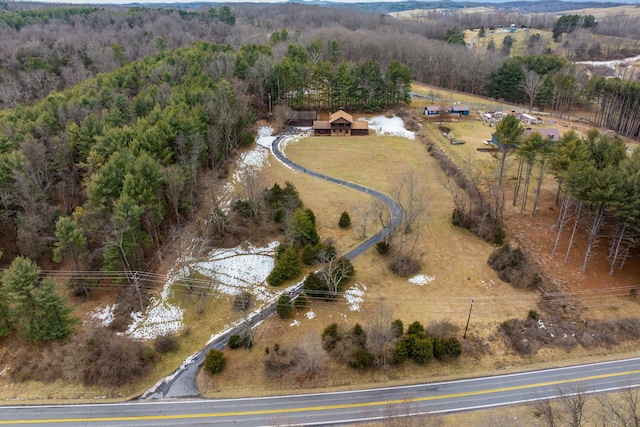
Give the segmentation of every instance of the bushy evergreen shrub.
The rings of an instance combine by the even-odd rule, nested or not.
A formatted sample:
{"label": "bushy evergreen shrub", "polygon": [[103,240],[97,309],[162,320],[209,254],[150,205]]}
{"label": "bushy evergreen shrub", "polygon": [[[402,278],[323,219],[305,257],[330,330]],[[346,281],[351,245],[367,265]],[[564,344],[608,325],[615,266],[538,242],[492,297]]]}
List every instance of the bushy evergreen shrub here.
{"label": "bushy evergreen shrub", "polygon": [[226,360],[225,356],[223,352],[215,349],[211,349],[208,353],[206,357],[204,366],[206,371],[211,374],[215,374],[219,373],[223,371],[226,365]]}
{"label": "bushy evergreen shrub", "polygon": [[375,356],[370,352],[363,348],[359,348],[355,353],[353,359],[348,362],[349,366],[353,368],[363,369],[364,368],[370,367],[375,359]]}
{"label": "bushy evergreen shrub", "polygon": [[412,347],[410,353],[412,354],[412,358],[419,364],[425,364],[429,362],[433,357],[433,340],[426,338],[417,338],[411,341]]}
{"label": "bushy evergreen shrub", "polygon": [[229,348],[232,349],[236,349],[240,348],[242,341],[240,335],[235,334],[230,336],[228,343]]}
{"label": "bushy evergreen shrub", "polygon": [[393,359],[394,363],[398,364],[402,364],[407,360],[409,356],[407,347],[407,343],[404,339],[397,342],[397,343],[394,349],[393,355]]}
{"label": "bushy evergreen shrub", "polygon": [[274,268],[267,278],[268,283],[273,286],[278,286],[288,279],[298,276],[301,271],[301,264],[297,252],[292,248],[287,248],[284,252],[278,259]]}
{"label": "bushy evergreen shrub", "polygon": [[340,339],[339,331],[337,323],[332,323],[325,328],[321,334],[322,342],[323,349],[328,352],[334,349],[337,343]]}
{"label": "bushy evergreen shrub", "polygon": [[340,228],[349,228],[351,225],[351,220],[349,215],[345,210],[341,215],[338,224]]}
{"label": "bushy evergreen shrub", "polygon": [[291,318],[293,315],[293,308],[291,299],[288,294],[284,294],[279,297],[277,304],[276,309],[277,314],[283,319]]}
{"label": "bushy evergreen shrub", "polygon": [[376,250],[377,250],[379,254],[384,255],[388,253],[390,249],[390,245],[386,242],[382,241],[376,244]]}
{"label": "bushy evergreen shrub", "polygon": [[415,321],[409,325],[407,332],[408,335],[412,335],[420,333],[424,333],[425,330],[423,325],[418,321]]}

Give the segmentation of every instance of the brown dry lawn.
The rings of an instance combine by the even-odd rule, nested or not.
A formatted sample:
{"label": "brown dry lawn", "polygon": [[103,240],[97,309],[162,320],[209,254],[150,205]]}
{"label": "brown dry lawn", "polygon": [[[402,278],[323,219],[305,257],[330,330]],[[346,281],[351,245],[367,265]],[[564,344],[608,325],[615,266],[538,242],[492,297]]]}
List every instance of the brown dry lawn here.
{"label": "brown dry lawn", "polygon": [[[385,259],[372,250],[354,262],[357,272],[356,283],[367,286],[362,310],[351,312],[343,300],[328,303],[313,301],[310,309],[297,311],[293,320],[270,319],[257,330],[258,343],[251,351],[227,352],[229,359],[227,370],[214,378],[201,372],[199,378],[200,389],[206,397],[236,396],[350,388],[358,386],[376,386],[438,380],[537,367],[550,367],[635,354],[635,345],[627,342],[615,348],[575,349],[570,354],[560,350],[542,349],[537,355],[524,358],[516,355],[497,334],[498,326],[503,320],[515,317],[524,318],[529,309],[537,307],[538,296],[536,292],[519,291],[500,281],[485,262],[493,247],[465,231],[450,226],[451,200],[438,182],[439,168],[419,142],[399,138],[371,136],[367,138],[307,138],[287,146],[286,155],[308,168],[391,193],[398,178],[411,169],[418,174],[428,203],[428,212],[422,228],[417,252],[422,253],[422,273],[435,277],[434,281],[421,288],[389,273]],[[266,349],[278,344],[283,351],[291,351],[305,335],[311,335],[317,339],[323,328],[333,321],[350,328],[356,321],[366,325],[368,314],[382,303],[393,307],[395,315],[407,324],[415,320],[424,323],[446,319],[463,329],[468,313],[470,298],[475,298],[468,339],[464,342],[465,352],[460,360],[450,363],[433,362],[424,367],[408,364],[383,371],[356,371],[327,359],[324,373],[313,378],[287,377],[272,377],[265,374]],[[549,262],[536,242],[549,241],[548,233],[541,232],[553,221],[554,211],[549,206],[554,187],[550,179],[544,190],[544,200],[535,221],[528,225],[528,218],[508,208],[508,219],[515,241],[532,245],[532,256],[545,267]],[[624,297],[612,296],[599,299],[595,307],[582,307],[589,318],[638,314],[637,304]],[[353,205],[343,198],[352,196],[344,193],[339,196],[328,190],[314,210],[321,223],[332,222],[322,218],[327,207],[338,204],[330,210],[335,222],[339,212]],[[315,200],[316,181],[307,181],[296,172],[275,166],[268,173],[285,173],[300,191],[304,200]],[[568,284],[569,273],[577,278],[573,285],[582,283],[575,266],[564,266],[564,274],[556,271],[557,277]],[[447,416],[445,425],[458,425],[469,417]],[[492,419],[503,413],[497,412],[486,416]],[[311,319],[306,316],[310,310],[316,315]],[[607,283],[619,283],[617,277]]]}
{"label": "brown dry lawn", "polygon": [[[498,335],[498,326],[502,321],[514,317],[522,318],[539,302],[537,293],[517,290],[499,280],[485,262],[493,247],[465,231],[451,226],[450,217],[453,208],[450,197],[438,182],[439,168],[420,142],[400,138],[371,136],[363,138],[306,138],[288,145],[286,154],[306,167],[392,194],[401,177],[410,170],[418,175],[428,207],[415,252],[421,255],[422,273],[436,278],[430,283],[421,287],[391,274],[386,267],[386,259],[371,250],[354,262],[357,273],[354,283],[367,286],[361,311],[351,311],[343,299],[329,303],[313,301],[310,309],[296,312],[297,325],[273,317],[256,330],[257,344],[251,351],[228,351],[228,369],[216,378],[200,373],[199,382],[203,395],[211,397],[241,396],[421,382],[543,367],[551,367],[636,354],[635,343],[625,343],[614,348],[576,349],[570,353],[546,348],[534,356],[524,358],[516,355]],[[408,364],[383,371],[358,372],[328,360],[324,373],[314,378],[275,378],[265,375],[263,367],[266,356],[265,349],[277,343],[286,351],[291,351],[307,333],[318,339],[323,328],[333,322],[349,327],[358,322],[366,324],[367,314],[382,304],[393,307],[395,317],[409,323],[417,319],[424,324],[445,319],[463,329],[472,297],[474,301],[468,340],[464,341],[464,353],[460,360],[450,363],[433,362],[424,367]],[[557,212],[553,202],[556,186],[548,176],[539,209],[534,220],[507,204],[507,221],[510,238],[527,250],[548,277],[582,298],[581,312],[586,320],[639,315],[637,301],[629,297],[629,287],[637,285],[638,265],[609,277],[605,248],[599,249],[585,274],[579,269],[584,241],[578,242],[566,266],[561,257],[551,258],[552,228]],[[202,347],[205,341],[239,315],[229,312],[231,301],[226,298],[209,300],[202,316],[195,313],[192,297],[178,293],[175,298],[186,311],[188,330],[179,337],[181,348],[179,352],[161,357],[153,373],[142,383],[129,385],[120,390],[85,388],[72,384],[12,383],[0,376],[3,400],[27,399],[31,401],[116,399],[142,392],[181,363],[184,358]],[[265,185],[290,181],[297,187],[307,207],[314,210],[322,239],[332,239],[341,254],[355,247],[363,238],[355,227],[345,231],[336,226],[341,212],[348,211],[354,220],[356,207],[367,207],[372,201],[370,196],[293,171],[271,158],[271,166],[262,172]],[[453,146],[440,136],[436,122],[421,115],[424,102],[411,107],[427,133],[455,160],[470,163],[490,173],[496,162],[490,154],[476,151],[493,130],[472,117],[446,123],[457,136],[467,141],[465,145]],[[439,89],[443,98],[466,104],[491,104],[485,99]],[[468,416],[445,416],[446,425],[467,425]],[[367,229],[368,236],[380,228],[372,218]],[[415,85],[414,90],[426,92],[437,89]],[[510,159],[507,174],[514,174],[514,161]],[[510,200],[511,183],[507,180],[506,200]],[[109,296],[104,294],[99,302],[109,302]],[[559,250],[566,251],[566,239]],[[310,310],[316,315],[312,318],[306,317]],[[500,411],[488,416],[500,416]]]}
{"label": "brown dry lawn", "polygon": [[[308,168],[364,185],[391,194],[402,176],[411,170],[417,175],[428,207],[415,251],[422,256],[422,273],[436,278],[430,283],[421,287],[389,273],[386,259],[372,250],[353,262],[358,273],[354,282],[367,287],[361,311],[350,311],[345,299],[329,303],[314,301],[309,309],[316,315],[311,319],[306,317],[307,309],[296,313],[297,326],[291,326],[292,320],[272,319],[261,326],[257,333],[259,340],[253,350],[246,352],[229,352],[229,367],[218,377],[200,376],[201,389],[206,396],[241,395],[249,391],[266,394],[280,391],[370,384],[414,382],[437,376],[470,374],[469,367],[492,369],[496,366],[487,358],[482,358],[472,344],[468,345],[469,353],[458,361],[447,364],[435,362],[423,368],[407,365],[386,370],[362,373],[328,361],[329,373],[310,380],[280,379],[268,378],[264,373],[265,348],[277,344],[290,351],[305,334],[314,334],[318,340],[321,330],[334,321],[351,328],[356,322],[366,323],[368,313],[381,303],[393,307],[395,316],[408,324],[416,320],[428,325],[431,321],[448,320],[463,330],[472,298],[474,303],[470,334],[475,337],[474,343],[495,339],[494,351],[506,353],[495,336],[497,325],[508,318],[524,316],[538,301],[535,293],[516,290],[499,280],[485,262],[493,247],[467,232],[450,226],[450,217],[453,207],[450,197],[438,182],[439,168],[421,143],[401,138],[371,136],[366,138],[310,137],[288,145],[286,151],[288,156]],[[266,174],[286,173],[279,180],[291,180],[316,214],[323,235],[336,236],[341,231],[334,225],[343,209],[351,213],[358,202],[356,192],[346,193],[333,184],[324,190],[325,183],[275,165]],[[367,235],[377,231],[372,220]],[[351,229],[345,233],[357,238],[358,233]],[[500,357],[509,366],[511,356]]]}

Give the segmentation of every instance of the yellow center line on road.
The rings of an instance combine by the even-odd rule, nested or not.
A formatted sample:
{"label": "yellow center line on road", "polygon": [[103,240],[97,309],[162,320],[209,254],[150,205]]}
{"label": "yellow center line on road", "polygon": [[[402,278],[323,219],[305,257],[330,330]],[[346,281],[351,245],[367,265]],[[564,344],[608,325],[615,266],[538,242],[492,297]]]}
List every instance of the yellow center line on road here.
{"label": "yellow center line on road", "polygon": [[483,390],[413,398],[357,403],[295,408],[270,409],[247,411],[195,414],[155,415],[149,415],[114,417],[76,418],[21,420],[0,420],[0,425],[39,424],[52,423],[78,423],[101,422],[160,420],[171,420],[203,418],[213,418],[256,415],[280,414],[331,410],[338,409],[343,409],[412,403],[447,399],[451,398],[472,396],[557,385],[631,375],[640,374],[640,370],[635,370],[590,376],[571,379],[560,380]]}

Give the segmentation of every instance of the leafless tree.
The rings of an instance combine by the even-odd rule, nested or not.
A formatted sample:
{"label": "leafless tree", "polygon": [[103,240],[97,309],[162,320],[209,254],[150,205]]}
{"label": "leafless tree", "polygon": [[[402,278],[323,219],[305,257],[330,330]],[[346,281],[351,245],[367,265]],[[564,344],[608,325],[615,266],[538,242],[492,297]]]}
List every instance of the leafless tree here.
{"label": "leafless tree", "polygon": [[525,75],[525,79],[522,83],[521,89],[526,93],[529,100],[529,111],[532,111],[533,103],[536,97],[540,92],[542,88],[542,78],[539,74],[532,70],[528,70]]}
{"label": "leafless tree", "polygon": [[442,416],[438,414],[430,414],[412,415],[415,411],[412,404],[408,398],[401,403],[387,406],[385,413],[384,427],[442,427],[444,424],[444,420]]}
{"label": "leafless tree", "polygon": [[260,213],[260,209],[262,197],[264,192],[264,188],[258,169],[252,166],[246,166],[240,174],[240,183],[242,187],[244,195],[250,206],[251,210],[251,214],[254,220],[258,220]]}
{"label": "leafless tree", "polygon": [[304,375],[316,375],[321,372],[325,365],[326,361],[326,353],[323,349],[320,337],[314,333],[308,333],[302,337],[300,341],[293,351],[294,365],[299,374]]}
{"label": "leafless tree", "polygon": [[535,416],[547,427],[559,427],[560,423],[557,408],[555,407],[550,399],[543,399],[539,400],[535,400],[532,404]]}
{"label": "leafless tree", "polygon": [[585,387],[581,385],[573,385],[565,389],[561,389],[559,393],[560,397],[558,401],[561,409],[560,418],[563,421],[563,425],[568,425],[572,427],[581,427],[589,421],[586,417],[584,411],[584,407],[588,400]]}
{"label": "leafless tree", "polygon": [[335,296],[340,289],[340,286],[353,275],[353,270],[348,260],[340,256],[336,253],[331,253],[324,251],[319,255],[321,266],[321,268],[319,273],[327,287],[330,296]]}
{"label": "leafless tree", "polygon": [[401,207],[403,214],[403,221],[402,230],[404,234],[410,233],[417,223],[423,219],[426,212],[427,205],[424,191],[421,187],[418,175],[412,170],[404,174],[398,181],[394,190],[394,198],[396,202]]}
{"label": "leafless tree", "polygon": [[398,338],[396,336],[392,327],[393,317],[393,307],[381,297],[367,313],[365,321],[367,332],[367,338],[366,347],[376,358],[376,363],[384,368],[388,367],[389,362],[392,358],[394,349]]}
{"label": "leafless tree", "polygon": [[368,205],[359,201],[353,209],[355,213],[355,219],[354,223],[355,227],[360,233],[359,237],[363,239],[367,237],[367,230],[371,217],[373,213],[372,208]]}
{"label": "leafless tree", "polygon": [[640,427],[640,404],[638,390],[630,387],[625,387],[621,392],[614,395],[609,394],[599,395],[598,400],[603,409],[602,414],[602,421],[603,425],[613,425],[625,427]]}

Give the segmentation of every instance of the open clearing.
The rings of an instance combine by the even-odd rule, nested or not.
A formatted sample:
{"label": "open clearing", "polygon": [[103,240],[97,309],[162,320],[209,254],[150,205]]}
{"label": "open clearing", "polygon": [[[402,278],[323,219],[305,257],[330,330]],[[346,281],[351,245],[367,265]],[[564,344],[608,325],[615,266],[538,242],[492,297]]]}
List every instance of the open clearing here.
{"label": "open clearing", "polygon": [[[511,318],[525,318],[528,310],[537,308],[539,292],[518,290],[499,280],[485,262],[494,247],[466,231],[452,226],[449,220],[453,207],[450,197],[439,183],[440,169],[419,140],[373,134],[368,137],[309,137],[289,142],[285,150],[288,156],[306,167],[392,194],[400,178],[410,170],[419,178],[428,208],[416,246],[416,253],[422,254],[420,275],[412,280],[399,278],[389,272],[386,259],[372,250],[353,262],[358,275],[350,285],[352,298],[326,302],[312,301],[309,307],[296,311],[296,318],[284,321],[274,316],[258,327],[256,333],[257,342],[252,350],[227,351],[229,365],[223,374],[213,377],[200,372],[198,384],[205,397],[224,397],[387,385],[465,377],[537,367],[551,367],[635,354],[635,343],[626,343],[610,348],[575,349],[569,353],[555,349],[542,349],[535,356],[521,357],[497,334],[500,323]],[[358,371],[328,360],[322,374],[312,378],[267,376],[265,372],[266,349],[278,344],[283,351],[291,351],[308,333],[317,339],[326,325],[335,322],[351,328],[357,322],[367,324],[367,314],[382,304],[393,307],[395,317],[409,323],[418,320],[426,325],[433,321],[447,320],[458,327],[461,338],[469,310],[471,297],[474,301],[468,337],[463,343],[464,353],[459,360],[448,363],[435,361],[423,367],[410,363],[383,371]],[[509,202],[511,183],[507,180],[507,220],[510,239],[523,245],[548,276],[581,299],[580,313],[587,319],[607,319],[613,317],[638,316],[638,302],[629,297],[629,286],[634,285],[640,272],[637,266],[609,277],[604,248],[596,254],[586,273],[580,272],[581,242],[573,251],[568,265],[564,265],[560,257],[550,258],[550,249],[554,236],[551,230],[558,210],[554,207],[555,182],[548,176],[539,210],[533,221],[528,214],[521,215]],[[241,318],[240,314],[230,311],[233,298],[229,296],[208,297],[201,315],[196,312],[197,298],[188,292],[176,292],[169,300],[184,309],[184,324],[189,326],[179,333],[180,351],[160,356],[152,375],[142,383],[132,384],[119,390],[108,390],[57,384],[7,383],[6,378],[0,378],[3,399],[36,400],[51,398],[87,400],[121,398],[139,393],[170,372],[226,325]],[[349,212],[355,224],[356,211],[370,205],[372,197],[294,171],[280,164],[269,154],[267,160],[269,165],[260,172],[265,185],[290,181],[297,187],[306,206],[315,212],[320,235],[333,241],[342,254],[362,241],[362,232],[355,227],[345,230],[337,226],[341,211]],[[418,116],[423,128],[449,156],[459,162],[468,162],[490,174],[496,163],[491,154],[476,151],[494,130],[473,116],[443,123],[466,144],[453,146],[437,130],[438,123],[421,115],[426,100],[412,103],[411,111]],[[481,105],[505,109],[512,107],[480,98],[414,84],[413,91],[424,94],[437,90],[440,99],[467,105]],[[370,217],[366,234],[370,236],[379,230],[379,224]],[[445,416],[445,425],[461,425],[463,417]],[[166,260],[183,256],[180,243],[173,253],[166,256]],[[182,238],[185,244],[199,231],[197,226]],[[255,245],[267,245],[270,241],[256,235]],[[509,158],[507,175],[512,174],[515,161]],[[568,130],[571,125],[562,121],[561,131]]]}
{"label": "open clearing", "polygon": [[[325,389],[396,384],[461,376],[480,375],[495,371],[560,365],[634,354],[635,343],[623,343],[614,348],[593,348],[586,350],[579,346],[568,354],[562,350],[543,348],[535,356],[519,357],[497,334],[499,324],[510,317],[525,318],[528,310],[537,307],[538,295],[537,291],[519,291],[500,281],[485,262],[493,247],[465,231],[452,227],[450,221],[452,206],[449,196],[438,183],[439,168],[420,142],[401,138],[372,136],[366,138],[309,137],[288,145],[286,151],[288,156],[308,168],[391,193],[397,178],[408,170],[414,170],[420,178],[428,203],[428,212],[417,247],[422,256],[422,274],[434,279],[421,287],[390,274],[384,259],[372,250],[354,262],[357,272],[355,282],[364,294],[360,311],[351,311],[348,301],[313,302],[311,307],[298,311],[294,320],[270,319],[257,329],[258,343],[251,351],[229,352],[228,370],[216,377],[200,374],[198,384],[206,397],[238,396],[250,393],[267,394],[321,388]],[[448,363],[434,362],[424,367],[409,364],[384,371],[356,371],[328,360],[324,374],[314,378],[274,377],[265,374],[266,348],[277,344],[286,351],[291,351],[305,335],[312,334],[317,340],[323,328],[332,322],[352,326],[357,322],[366,323],[367,314],[381,303],[393,305],[395,317],[407,322],[418,320],[425,324],[446,319],[462,329],[468,313],[470,298],[475,298],[469,331],[471,339],[464,341],[465,352],[459,361]],[[578,308],[586,320],[638,315],[638,303],[615,289],[625,289],[637,274],[636,267],[609,277],[603,253],[595,257],[586,274],[579,270],[580,246],[576,247],[568,265],[550,257],[549,245],[553,243],[551,228],[557,212],[553,206],[555,184],[550,176],[546,182],[539,211],[534,220],[507,205],[507,219],[512,240],[522,244],[545,273],[585,302]],[[339,212],[357,205],[348,193],[335,200],[331,194],[323,194],[323,199],[315,198],[317,182],[290,171],[283,169],[299,190],[304,200],[309,201],[322,224],[336,224]],[[478,153],[476,149],[491,132],[491,128],[471,118],[465,118],[456,123],[446,123],[469,142],[458,147],[439,141],[444,150],[467,150],[457,154],[460,159],[478,156],[475,162],[490,169],[494,161],[489,153]],[[422,117],[423,127],[429,134],[437,125]],[[607,292],[589,295],[596,288]],[[446,93],[442,96],[456,99],[456,94]],[[415,112],[421,112],[421,107],[411,105]],[[326,219],[327,207],[333,220]],[[457,421],[447,421],[447,425],[456,425]],[[340,208],[329,208],[336,203]]]}

